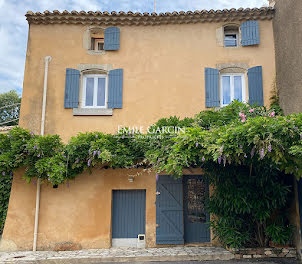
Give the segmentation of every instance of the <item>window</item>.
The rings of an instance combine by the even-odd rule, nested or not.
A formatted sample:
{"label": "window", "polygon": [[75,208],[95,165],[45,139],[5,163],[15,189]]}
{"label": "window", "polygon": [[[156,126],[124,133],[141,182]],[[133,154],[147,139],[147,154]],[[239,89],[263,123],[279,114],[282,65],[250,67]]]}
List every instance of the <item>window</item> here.
{"label": "window", "polygon": [[239,42],[239,27],[237,26],[225,26],[224,29],[224,46],[227,47],[237,47]]}
{"label": "window", "polygon": [[101,39],[97,39],[96,41],[97,45],[95,46],[97,46],[97,50],[104,50],[104,39],[103,38]]}
{"label": "window", "polygon": [[89,31],[90,45],[89,50],[98,52],[103,51],[104,51],[104,29],[102,28],[91,28]]}
{"label": "window", "polygon": [[225,106],[229,104],[234,100],[237,100],[241,102],[245,102],[245,91],[244,74],[240,74],[236,73],[238,74],[223,74],[221,75],[220,86],[220,101],[221,106]]}
{"label": "window", "polygon": [[83,78],[83,88],[82,107],[91,108],[107,108],[107,96],[108,92],[107,85],[107,75],[95,74],[86,74]]}
{"label": "window", "polygon": [[100,51],[104,50],[104,38],[92,38],[91,41],[91,50]]}

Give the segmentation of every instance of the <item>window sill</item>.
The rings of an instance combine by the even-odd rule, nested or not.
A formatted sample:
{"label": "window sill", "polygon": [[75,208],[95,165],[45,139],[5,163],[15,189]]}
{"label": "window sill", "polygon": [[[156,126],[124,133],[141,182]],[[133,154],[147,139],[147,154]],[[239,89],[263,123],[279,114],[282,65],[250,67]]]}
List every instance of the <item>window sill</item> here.
{"label": "window sill", "polygon": [[73,116],[112,116],[113,114],[113,109],[111,108],[73,108]]}
{"label": "window sill", "polygon": [[91,55],[101,55],[105,54],[105,50],[87,50],[88,54]]}

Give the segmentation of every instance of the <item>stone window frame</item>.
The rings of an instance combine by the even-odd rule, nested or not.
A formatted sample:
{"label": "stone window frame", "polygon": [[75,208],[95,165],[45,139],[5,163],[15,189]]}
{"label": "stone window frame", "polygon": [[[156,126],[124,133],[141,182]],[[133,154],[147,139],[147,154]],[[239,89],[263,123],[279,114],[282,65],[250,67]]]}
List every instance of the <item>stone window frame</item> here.
{"label": "stone window frame", "polygon": [[86,28],[83,34],[83,47],[87,52],[90,55],[103,55],[106,53],[105,50],[92,50],[91,47],[91,35],[93,31],[97,32],[104,35],[105,28],[104,27],[96,26],[90,26]]}
{"label": "stone window frame", "polygon": [[107,75],[107,79],[108,77],[109,71],[113,69],[111,64],[80,64],[76,66],[78,67],[77,68],[80,72],[80,81],[79,98],[82,98],[79,100],[79,104],[78,108],[73,108],[73,115],[76,116],[112,116],[113,114],[113,109],[108,107],[104,108],[91,108],[85,107],[84,108],[82,99],[83,97],[83,78],[85,74],[94,74]]}
{"label": "stone window frame", "polygon": [[[219,71],[219,95],[220,101],[221,99],[221,75],[226,74],[243,74],[244,78],[244,97],[245,97],[243,101],[245,102],[249,102],[248,80],[248,71],[249,67],[248,63],[242,62],[238,62],[240,63],[226,63],[216,64],[216,69],[220,70]],[[219,107],[222,107],[222,101],[221,101]]]}
{"label": "stone window frame", "polygon": [[[240,24],[238,23],[226,23],[228,24],[223,24],[218,28],[216,30],[216,41],[217,45],[228,49],[238,49],[236,48],[242,47],[241,42],[241,35]],[[237,39],[237,46],[231,46],[229,47],[224,45],[224,41],[225,33],[224,31],[225,27],[236,27],[238,28]]]}

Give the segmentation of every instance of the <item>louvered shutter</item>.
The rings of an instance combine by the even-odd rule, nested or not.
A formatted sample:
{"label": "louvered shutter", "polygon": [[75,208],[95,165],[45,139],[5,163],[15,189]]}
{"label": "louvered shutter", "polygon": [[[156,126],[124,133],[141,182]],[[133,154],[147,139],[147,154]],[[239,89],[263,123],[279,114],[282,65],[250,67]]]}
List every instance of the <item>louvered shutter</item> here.
{"label": "louvered shutter", "polygon": [[109,80],[108,91],[108,108],[122,108],[123,98],[123,69],[116,69],[109,71]]}
{"label": "louvered shutter", "polygon": [[247,21],[241,24],[241,42],[242,46],[245,46],[256,45],[260,44],[259,29],[259,23],[260,22],[251,20],[252,21]]}
{"label": "louvered shutter", "polygon": [[106,28],[104,32],[104,50],[119,50],[120,33],[120,29],[117,27],[108,27],[110,28]]}
{"label": "louvered shutter", "polygon": [[209,68],[205,68],[205,101],[206,107],[219,107],[220,103],[219,96],[219,72],[217,69]]}
{"label": "louvered shutter", "polygon": [[248,76],[249,96],[249,103],[253,105],[254,104],[261,106],[263,106],[263,85],[262,70],[262,66],[258,66],[248,69]]}
{"label": "louvered shutter", "polygon": [[80,75],[80,71],[75,69],[68,68],[66,69],[65,88],[64,107],[65,108],[77,108],[79,103],[79,85]]}

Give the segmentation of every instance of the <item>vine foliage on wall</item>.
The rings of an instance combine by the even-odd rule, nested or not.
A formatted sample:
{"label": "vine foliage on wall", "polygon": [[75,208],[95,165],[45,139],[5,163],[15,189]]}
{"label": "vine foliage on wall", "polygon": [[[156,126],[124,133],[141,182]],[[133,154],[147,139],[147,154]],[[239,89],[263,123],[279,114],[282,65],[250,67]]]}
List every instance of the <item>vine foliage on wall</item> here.
{"label": "vine foliage on wall", "polygon": [[[276,179],[272,176],[277,172],[278,176],[288,174],[294,175],[299,179],[302,175],[302,114],[295,114],[284,116],[276,111],[277,108],[269,109],[253,106],[235,101],[231,105],[218,109],[200,112],[193,118],[180,119],[175,117],[161,119],[145,134],[125,129],[122,133],[114,134],[106,134],[99,132],[81,133],[71,138],[68,144],[63,144],[58,135],[48,135],[44,136],[34,135],[30,131],[18,127],[12,130],[7,134],[0,134],[0,172],[3,178],[8,175],[12,175],[13,171],[21,167],[26,167],[24,178],[29,182],[39,177],[43,182],[55,185],[62,184],[76,177],[86,170],[90,170],[95,167],[130,168],[144,167],[151,168],[158,173],[164,171],[177,177],[181,176],[184,168],[201,167],[209,172],[216,170],[227,173],[231,172],[238,168],[248,168],[241,178],[248,182],[249,177],[253,177],[257,180],[262,181],[260,171],[267,171],[274,172],[269,179]],[[221,241],[225,244],[238,247],[250,244],[258,240],[258,244],[267,243],[266,239],[277,230],[270,225],[271,229],[266,229],[261,233],[265,240],[253,236],[238,242]],[[267,225],[275,211],[284,205],[275,200],[270,202],[276,203],[275,208],[269,211],[268,216],[263,223]],[[181,132],[160,129],[165,127],[179,127],[186,129]],[[216,233],[222,240],[223,229],[217,226]],[[213,177],[213,185],[220,182]],[[212,212],[219,215],[218,211],[212,207]],[[248,188],[256,185],[246,184]],[[236,215],[240,215],[244,212],[238,211]],[[231,225],[230,230],[236,231]],[[284,192],[286,197],[289,192]],[[271,171],[267,167],[271,166]]]}

